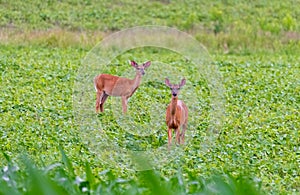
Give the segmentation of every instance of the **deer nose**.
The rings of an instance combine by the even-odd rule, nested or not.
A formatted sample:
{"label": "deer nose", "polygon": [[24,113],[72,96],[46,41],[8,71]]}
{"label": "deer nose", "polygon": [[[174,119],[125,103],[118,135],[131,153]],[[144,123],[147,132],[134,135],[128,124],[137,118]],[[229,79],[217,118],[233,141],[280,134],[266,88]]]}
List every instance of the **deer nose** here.
{"label": "deer nose", "polygon": [[171,95],[176,96],[177,96],[177,93],[174,93]]}

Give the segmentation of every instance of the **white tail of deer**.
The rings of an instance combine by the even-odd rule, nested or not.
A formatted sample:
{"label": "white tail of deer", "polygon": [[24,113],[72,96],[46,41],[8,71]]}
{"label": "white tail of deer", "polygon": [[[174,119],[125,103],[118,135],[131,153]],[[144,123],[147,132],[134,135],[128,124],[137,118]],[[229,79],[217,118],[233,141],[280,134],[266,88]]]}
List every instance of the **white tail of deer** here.
{"label": "white tail of deer", "polygon": [[94,80],[94,84],[96,91],[97,96],[96,99],[96,112],[98,113],[99,111],[103,112],[104,110],[103,106],[108,96],[120,96],[122,99],[122,103],[123,113],[126,113],[127,109],[127,106],[128,98],[130,98],[139,86],[141,81],[142,75],[146,74],[145,73],[145,69],[149,67],[152,63],[149,61],[139,66],[135,61],[131,61],[131,65],[136,69],[136,74],[134,79],[130,79],[116,76],[107,74],[101,74],[95,77]]}
{"label": "white tail of deer", "polygon": [[[170,103],[167,108],[166,113],[166,123],[168,127],[168,146],[170,147],[172,139],[172,129],[174,129],[176,137],[176,143],[180,144],[184,144],[185,131],[186,131],[188,120],[188,111],[187,107],[182,100],[178,100],[178,95],[181,87],[185,85],[186,81],[185,79],[182,79],[180,84],[171,84],[168,78],[165,79],[165,84],[169,87],[170,87],[172,94],[172,98]],[[180,133],[180,128],[182,128],[182,130]]]}

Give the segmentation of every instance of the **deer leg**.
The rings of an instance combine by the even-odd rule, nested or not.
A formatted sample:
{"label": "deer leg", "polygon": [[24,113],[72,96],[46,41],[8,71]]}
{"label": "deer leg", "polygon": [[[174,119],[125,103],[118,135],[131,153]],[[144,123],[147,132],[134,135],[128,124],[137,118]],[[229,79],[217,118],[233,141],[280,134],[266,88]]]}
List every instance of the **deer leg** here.
{"label": "deer leg", "polygon": [[170,150],[170,147],[172,139],[172,129],[170,128],[168,128],[168,147]]}
{"label": "deer leg", "polygon": [[102,98],[101,96],[103,95],[103,91],[97,91],[96,94],[96,113],[98,113],[100,109],[100,103],[102,102],[100,102]]}
{"label": "deer leg", "polygon": [[103,112],[104,110],[104,108],[103,107],[106,100],[108,96],[104,91],[103,94],[100,105],[100,111]]}
{"label": "deer leg", "polygon": [[176,143],[179,144],[180,144],[180,130],[179,126],[176,130],[175,128],[176,138]]}
{"label": "deer leg", "polygon": [[187,124],[183,124],[182,127],[182,132],[180,136],[181,136],[181,144],[184,144],[185,135],[186,127],[187,129]]}
{"label": "deer leg", "polygon": [[123,113],[125,114],[127,111],[127,106],[128,100],[126,96],[122,96],[122,103]]}

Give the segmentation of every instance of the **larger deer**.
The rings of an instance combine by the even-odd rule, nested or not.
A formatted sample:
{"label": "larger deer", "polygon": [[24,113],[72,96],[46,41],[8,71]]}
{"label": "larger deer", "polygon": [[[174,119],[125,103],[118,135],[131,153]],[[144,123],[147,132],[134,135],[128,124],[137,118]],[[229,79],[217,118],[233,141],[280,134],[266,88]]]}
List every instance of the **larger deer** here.
{"label": "larger deer", "polygon": [[[186,81],[185,79],[182,79],[180,84],[171,84],[168,78],[165,79],[165,84],[169,87],[170,87],[172,94],[172,98],[170,103],[167,108],[166,113],[166,123],[168,127],[168,145],[170,148],[172,137],[172,129],[174,129],[176,137],[176,141],[179,145],[184,143],[185,132],[187,127],[188,119],[188,111],[187,107],[183,101],[182,100],[178,100],[178,95],[181,87],[185,85]],[[182,130],[180,133],[180,128],[182,128]]]}
{"label": "larger deer", "polygon": [[136,69],[136,74],[134,78],[135,79],[130,79],[112,75],[106,74],[101,74],[95,77],[94,80],[94,84],[97,96],[96,99],[96,113],[100,112],[99,111],[103,112],[104,111],[103,106],[108,96],[120,96],[122,99],[122,105],[123,113],[127,113],[127,106],[128,98],[130,98],[139,86],[141,81],[142,75],[146,74],[145,73],[145,69],[149,67],[152,63],[149,61],[139,66],[135,61],[131,61],[131,65]]}

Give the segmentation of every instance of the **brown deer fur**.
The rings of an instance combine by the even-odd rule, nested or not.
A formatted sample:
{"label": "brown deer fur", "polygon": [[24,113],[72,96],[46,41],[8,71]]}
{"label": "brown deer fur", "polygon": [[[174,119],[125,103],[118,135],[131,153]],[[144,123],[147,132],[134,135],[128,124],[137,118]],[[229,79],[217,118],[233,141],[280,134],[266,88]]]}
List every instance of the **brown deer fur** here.
{"label": "brown deer fur", "polygon": [[151,62],[149,61],[139,66],[136,62],[132,61],[131,60],[131,64],[136,70],[136,74],[134,78],[135,79],[130,79],[116,76],[107,74],[101,74],[95,77],[94,80],[94,84],[97,96],[96,97],[96,112],[100,112],[99,111],[103,112],[104,110],[103,106],[108,96],[120,96],[122,99],[122,103],[123,113],[126,113],[127,109],[127,106],[128,98],[130,98],[139,86],[141,81],[142,76],[143,74],[144,76],[145,72],[144,70],[150,66]]}
{"label": "brown deer fur", "polygon": [[[177,85],[170,84],[169,79],[166,78],[165,82],[167,86],[169,86],[172,92],[172,98],[170,103],[167,108],[166,113],[166,123],[168,127],[168,144],[170,148],[172,137],[172,129],[174,129],[176,137],[176,143],[181,144],[185,143],[184,142],[185,132],[187,127],[188,119],[188,111],[187,107],[183,101],[182,100],[178,100],[178,96],[180,89],[184,84],[185,86],[185,79],[182,79],[181,84]],[[182,128],[182,132],[180,132],[180,128]]]}

